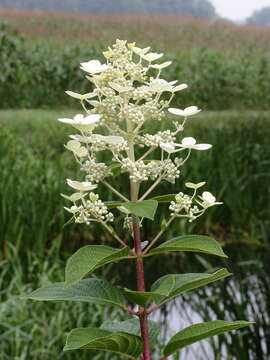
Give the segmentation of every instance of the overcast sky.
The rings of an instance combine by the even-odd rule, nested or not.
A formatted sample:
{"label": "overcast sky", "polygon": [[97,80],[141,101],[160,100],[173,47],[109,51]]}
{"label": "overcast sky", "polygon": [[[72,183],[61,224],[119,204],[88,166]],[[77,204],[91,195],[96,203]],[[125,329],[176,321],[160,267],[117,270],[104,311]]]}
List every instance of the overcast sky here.
{"label": "overcast sky", "polygon": [[217,12],[223,17],[229,18],[233,20],[242,20],[249,16],[250,16],[253,11],[261,8],[266,6],[270,6],[270,0],[211,0],[211,1],[216,8]]}

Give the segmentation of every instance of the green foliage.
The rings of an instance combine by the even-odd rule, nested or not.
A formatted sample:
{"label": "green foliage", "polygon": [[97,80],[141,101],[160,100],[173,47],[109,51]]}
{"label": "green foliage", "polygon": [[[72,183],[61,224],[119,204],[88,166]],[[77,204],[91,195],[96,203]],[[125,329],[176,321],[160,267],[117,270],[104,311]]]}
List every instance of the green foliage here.
{"label": "green foliage", "polygon": [[79,281],[85,276],[89,274],[101,266],[127,258],[130,254],[130,249],[127,247],[120,249],[115,249],[108,246],[100,245],[89,245],[81,248],[71,256],[67,262],[65,273],[65,288]]}
{"label": "green foliage", "polygon": [[144,217],[153,220],[157,209],[158,203],[157,201],[153,200],[144,200],[146,201],[141,201],[137,203],[135,202],[127,202],[122,204],[120,208],[124,208],[125,212],[129,214],[130,213],[135,215],[139,217]]}
{"label": "green foliage", "polygon": [[44,301],[59,300],[80,301],[99,304],[103,305],[107,305],[116,306],[122,308],[125,304],[125,300],[123,294],[115,287],[108,282],[100,279],[94,278],[82,280],[74,284],[67,288],[65,287],[63,282],[51,284],[44,287],[36,290],[27,296],[27,298],[35,300]]}
{"label": "green foliage", "polygon": [[192,325],[177,333],[167,344],[164,349],[164,355],[168,356],[185,347],[191,344],[209,337],[222,334],[225,332],[242,328],[248,326],[252,324],[252,322],[242,321],[237,321],[233,322],[227,321],[215,320],[210,322]]}
{"label": "green foliage", "polygon": [[137,359],[143,350],[143,345],[142,341],[139,336],[133,335],[129,333],[118,331],[120,332],[111,332],[106,330],[94,328],[79,328],[77,329],[73,329],[68,336],[64,350],[88,349],[95,350],[107,351],[123,355],[131,359]]}
{"label": "green foliage", "polygon": [[269,26],[270,24],[270,7],[264,7],[258,10],[255,10],[251,16],[246,19],[247,23],[251,24]]}
{"label": "green foliage", "polygon": [[154,249],[150,250],[149,255],[159,254],[162,253],[174,251],[197,252],[214,255],[222,257],[228,257],[223,251],[219,243],[215,240],[207,236],[195,235],[184,235],[179,237],[174,238],[163,243]]}

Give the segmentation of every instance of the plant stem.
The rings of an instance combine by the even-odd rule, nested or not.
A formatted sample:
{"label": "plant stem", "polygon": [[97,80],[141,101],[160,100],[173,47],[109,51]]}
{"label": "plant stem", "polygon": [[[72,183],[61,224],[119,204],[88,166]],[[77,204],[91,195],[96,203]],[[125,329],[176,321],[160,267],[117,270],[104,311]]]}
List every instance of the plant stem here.
{"label": "plant stem", "polygon": [[129,202],[129,199],[124,196],[124,195],[117,191],[114,187],[110,185],[107,181],[103,180],[102,183],[105,185],[119,197],[126,202]]}
{"label": "plant stem", "polygon": [[144,200],[154,189],[160,182],[162,179],[161,175],[152,185],[143,195],[139,200],[140,201]]}
{"label": "plant stem", "polygon": [[[137,291],[145,291],[145,286],[144,267],[142,255],[141,238],[139,218],[132,214],[133,226],[133,230],[134,248],[136,256],[136,273]],[[151,351],[149,334],[148,325],[148,319],[147,308],[140,306],[139,309],[139,317],[141,333],[141,337],[143,342],[144,347],[143,354],[143,360],[152,360]],[[127,133],[130,134],[128,155],[131,161],[135,161],[134,142],[134,131],[132,123],[127,119]],[[130,196],[132,202],[138,202],[139,184],[130,181]]]}
{"label": "plant stem", "polygon": [[[133,215],[133,227],[134,247],[136,255],[138,256],[136,260],[136,271],[137,291],[145,291],[144,265],[143,263],[141,243],[141,238],[139,220],[137,216]],[[142,340],[144,345],[143,360],[152,360],[151,354],[150,341],[149,337],[148,322],[148,316],[146,308],[140,306],[139,310],[140,314],[139,316]],[[131,182],[131,201],[138,201],[138,191],[137,184]]]}

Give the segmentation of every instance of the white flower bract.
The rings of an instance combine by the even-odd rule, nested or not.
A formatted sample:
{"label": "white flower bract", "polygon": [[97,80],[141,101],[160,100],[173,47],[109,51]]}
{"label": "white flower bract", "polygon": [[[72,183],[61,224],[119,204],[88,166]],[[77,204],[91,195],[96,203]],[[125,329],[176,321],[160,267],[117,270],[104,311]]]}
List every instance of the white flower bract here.
{"label": "white flower bract", "polygon": [[[174,108],[169,108],[168,111],[172,114],[179,116],[186,117],[198,114],[201,110],[196,106],[191,106],[184,109],[185,110]],[[182,87],[185,88],[187,87],[186,84],[182,84]],[[182,91],[182,88],[181,89]]]}
{"label": "white flower bract", "polygon": [[93,184],[90,182],[80,182],[69,179],[67,179],[67,184],[71,187],[76,190],[83,191],[89,191],[94,189],[97,188],[97,185]]}
{"label": "white flower bract", "polygon": [[109,66],[105,64],[100,64],[102,63],[98,60],[89,60],[91,61],[81,63],[80,66],[81,64],[80,68],[90,74],[96,74],[100,73],[109,69]]}

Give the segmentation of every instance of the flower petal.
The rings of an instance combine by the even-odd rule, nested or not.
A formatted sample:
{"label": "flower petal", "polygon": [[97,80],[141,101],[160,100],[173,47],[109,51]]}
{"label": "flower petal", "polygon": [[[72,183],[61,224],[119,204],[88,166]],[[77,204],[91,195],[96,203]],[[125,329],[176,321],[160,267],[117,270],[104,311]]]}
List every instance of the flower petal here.
{"label": "flower petal", "polygon": [[199,150],[207,150],[211,148],[213,146],[210,144],[197,144],[193,146],[194,149]]}
{"label": "flower petal", "polygon": [[[184,110],[175,108],[169,108],[168,111],[172,114],[180,116],[186,116]],[[174,92],[174,89],[173,90]]]}
{"label": "flower petal", "polygon": [[195,146],[196,142],[195,138],[191,137],[185,137],[184,139],[183,137],[181,144],[186,147],[190,147],[189,146],[193,147],[194,144]]}

